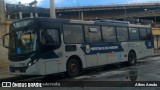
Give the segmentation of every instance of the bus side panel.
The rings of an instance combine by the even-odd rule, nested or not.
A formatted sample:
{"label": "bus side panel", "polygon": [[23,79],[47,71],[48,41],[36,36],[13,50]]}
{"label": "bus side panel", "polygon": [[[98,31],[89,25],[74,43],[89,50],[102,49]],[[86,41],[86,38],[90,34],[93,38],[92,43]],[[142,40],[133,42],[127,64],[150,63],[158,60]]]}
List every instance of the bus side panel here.
{"label": "bus side panel", "polygon": [[62,58],[61,56],[58,60],[59,65],[58,63],[59,71],[60,72],[64,72],[68,69],[66,69],[67,61],[71,58],[75,58],[76,57],[80,58],[80,59],[82,63],[82,68],[86,68],[86,60],[84,52],[82,51],[80,47],[82,45],[76,44],[75,47],[76,45],[76,50],[74,51],[66,51],[65,47],[66,49],[67,47],[65,46],[71,46],[69,45],[64,45],[63,48],[64,46]]}
{"label": "bus side panel", "polygon": [[66,57],[62,57],[64,58],[59,58],[58,61],[58,70],[59,68],[58,72],[65,72],[66,71],[66,67],[67,59],[69,58]]}
{"label": "bus side panel", "polygon": [[150,46],[151,41],[147,42],[149,41],[144,41],[140,42],[140,49],[139,47],[140,51],[140,57],[138,58],[141,58],[155,54],[154,53],[154,48],[152,44]]}
{"label": "bus side panel", "polygon": [[120,55],[117,57],[120,63],[121,62],[128,61],[128,53],[129,49],[128,46],[128,42],[122,42],[121,45],[124,51],[121,52],[121,57]]}
{"label": "bus side panel", "polygon": [[98,65],[104,65],[108,63],[107,59],[108,61],[108,54],[106,53],[99,53],[97,54],[98,58]]}
{"label": "bus side panel", "polygon": [[117,58],[121,56],[121,52],[109,52],[108,55],[108,61],[107,59],[108,63],[106,64],[111,64],[119,62],[119,60],[120,60],[122,59],[117,60],[119,59]]}
{"label": "bus side panel", "polygon": [[25,75],[46,75],[45,70],[46,72],[45,67],[45,61],[41,59],[39,60],[37,60],[39,61],[27,69]]}
{"label": "bus side panel", "polygon": [[80,55],[80,56],[82,63],[82,68],[86,68],[87,67],[86,62],[86,60],[85,55]]}
{"label": "bus side panel", "polygon": [[130,51],[133,50],[134,50],[138,60],[140,58],[142,57],[142,51],[143,51],[141,47],[141,42],[128,42],[128,55]]}
{"label": "bus side panel", "polygon": [[151,56],[154,55],[154,48],[150,48],[152,49],[147,49],[146,52],[147,52],[147,56]]}
{"label": "bus side panel", "polygon": [[94,55],[86,55],[86,59],[87,63],[86,61],[87,67],[91,67],[96,66],[98,65],[97,56],[97,54],[92,54]]}
{"label": "bus side panel", "polygon": [[146,46],[144,48],[145,56],[150,56],[154,54],[154,45],[152,41],[145,41],[144,45]]}
{"label": "bus side panel", "polygon": [[58,70],[59,68],[58,72],[66,72],[68,70],[66,68],[67,62],[71,56],[72,57],[74,55],[75,56],[79,56],[80,60],[81,58],[82,64],[82,68],[86,68],[86,63],[85,56],[83,55],[76,55],[74,52],[74,54],[70,54],[70,56],[63,58],[59,58],[58,61]]}
{"label": "bus side panel", "polygon": [[56,73],[58,73],[58,67],[57,60],[46,60],[45,63],[45,67],[46,71],[45,69],[46,73],[45,71],[46,75]]}
{"label": "bus side panel", "polygon": [[127,56],[128,52],[128,43],[127,42],[123,42],[120,44],[119,42],[120,46],[121,48],[122,46],[122,50],[119,51],[119,50],[116,52],[111,52],[107,53],[108,55],[108,64],[116,63],[121,62],[127,61],[128,60]]}
{"label": "bus side panel", "polygon": [[142,41],[140,44],[142,51],[140,59],[141,58],[148,56],[147,55],[147,51],[146,53],[147,49],[147,48],[145,44],[145,41]]}

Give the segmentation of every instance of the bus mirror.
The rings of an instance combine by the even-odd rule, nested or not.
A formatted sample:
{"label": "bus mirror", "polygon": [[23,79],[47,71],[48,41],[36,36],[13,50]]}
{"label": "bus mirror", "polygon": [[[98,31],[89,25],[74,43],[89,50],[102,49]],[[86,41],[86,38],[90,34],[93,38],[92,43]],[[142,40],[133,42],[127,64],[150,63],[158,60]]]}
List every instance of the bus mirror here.
{"label": "bus mirror", "polygon": [[3,46],[6,48],[9,48],[9,34],[10,33],[6,34],[2,37],[3,42]]}

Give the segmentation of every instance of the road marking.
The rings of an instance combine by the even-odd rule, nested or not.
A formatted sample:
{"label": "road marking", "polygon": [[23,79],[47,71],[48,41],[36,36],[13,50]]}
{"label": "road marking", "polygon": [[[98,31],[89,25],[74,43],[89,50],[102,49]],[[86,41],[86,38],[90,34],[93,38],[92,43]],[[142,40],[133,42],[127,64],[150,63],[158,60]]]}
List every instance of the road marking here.
{"label": "road marking", "polygon": [[156,60],[160,60],[160,57],[155,57],[153,58],[150,59]]}
{"label": "road marking", "polygon": [[93,75],[85,75],[77,77],[74,78],[76,79],[83,79],[96,78],[107,76],[107,77],[110,76],[118,74],[120,74],[128,72],[128,70],[124,71],[116,71],[104,72],[99,74]]}

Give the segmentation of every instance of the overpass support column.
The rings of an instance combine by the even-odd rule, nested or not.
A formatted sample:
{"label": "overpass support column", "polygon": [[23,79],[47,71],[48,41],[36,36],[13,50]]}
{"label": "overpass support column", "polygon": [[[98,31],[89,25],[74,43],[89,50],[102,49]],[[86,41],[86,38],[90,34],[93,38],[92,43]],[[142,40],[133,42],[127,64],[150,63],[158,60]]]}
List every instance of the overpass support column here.
{"label": "overpass support column", "polygon": [[10,15],[7,15],[7,18],[10,19]]}
{"label": "overpass support column", "polygon": [[17,19],[17,14],[15,14],[15,19]]}
{"label": "overpass support column", "polygon": [[19,12],[19,18],[22,19],[23,15],[22,17],[22,12]]}
{"label": "overpass support column", "polygon": [[38,13],[35,13],[35,17],[38,17]]}
{"label": "overpass support column", "polygon": [[56,18],[56,14],[55,5],[54,1],[55,3],[55,0],[50,0],[50,17],[52,18]]}
{"label": "overpass support column", "polygon": [[81,20],[84,20],[84,15],[82,11],[81,14]]}
{"label": "overpass support column", "polygon": [[30,17],[33,18],[33,13],[30,13]]}

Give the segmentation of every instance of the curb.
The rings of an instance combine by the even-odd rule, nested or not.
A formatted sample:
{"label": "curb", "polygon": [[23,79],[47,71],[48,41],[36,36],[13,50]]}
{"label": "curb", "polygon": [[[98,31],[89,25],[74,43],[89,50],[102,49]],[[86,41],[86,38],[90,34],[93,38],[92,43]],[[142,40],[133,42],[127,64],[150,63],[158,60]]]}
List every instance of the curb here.
{"label": "curb", "polygon": [[160,52],[159,54],[155,54],[148,57],[155,57],[160,56]]}

